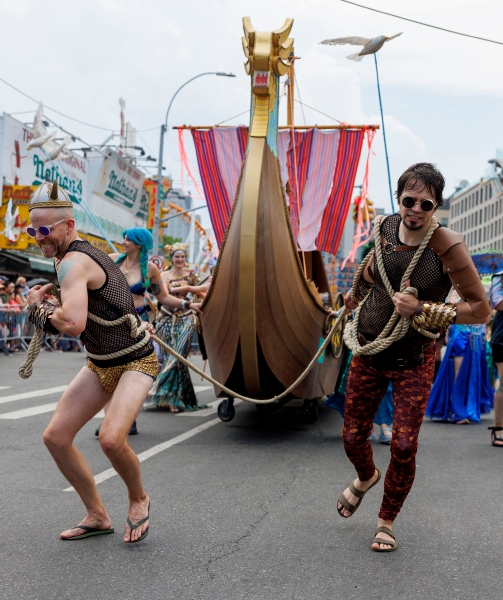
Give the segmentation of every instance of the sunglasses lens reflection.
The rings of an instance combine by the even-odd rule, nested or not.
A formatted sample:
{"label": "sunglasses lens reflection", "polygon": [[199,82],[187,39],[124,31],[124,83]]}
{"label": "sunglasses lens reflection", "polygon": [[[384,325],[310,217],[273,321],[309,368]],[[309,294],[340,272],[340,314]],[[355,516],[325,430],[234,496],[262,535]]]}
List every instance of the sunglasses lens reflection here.
{"label": "sunglasses lens reflection", "polygon": [[36,235],[36,230],[32,227],[27,227],[26,230],[27,234],[31,237],[35,237]]}

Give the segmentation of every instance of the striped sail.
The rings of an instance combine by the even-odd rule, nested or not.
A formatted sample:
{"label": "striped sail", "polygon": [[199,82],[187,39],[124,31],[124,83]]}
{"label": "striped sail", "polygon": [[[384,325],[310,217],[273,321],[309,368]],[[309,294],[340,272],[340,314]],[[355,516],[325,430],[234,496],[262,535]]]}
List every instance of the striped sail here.
{"label": "striped sail", "polygon": [[[286,201],[289,207],[293,232],[299,249],[306,251],[321,250],[336,254],[342,235],[350,204],[364,137],[364,130],[343,130],[323,131],[315,128],[301,131],[281,130],[278,134],[278,149],[280,170]],[[247,145],[247,127],[191,130],[203,187],[215,236],[219,247],[223,238],[234,198]]]}

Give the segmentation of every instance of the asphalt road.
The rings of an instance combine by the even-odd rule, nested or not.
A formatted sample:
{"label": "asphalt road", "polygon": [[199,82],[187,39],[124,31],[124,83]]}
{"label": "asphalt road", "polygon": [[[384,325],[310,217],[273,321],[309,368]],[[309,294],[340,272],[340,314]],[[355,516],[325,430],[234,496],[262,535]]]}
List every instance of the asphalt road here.
{"label": "asphalt road", "polygon": [[[151,530],[146,542],[127,546],[121,541],[127,508],[126,489],[117,475],[103,480],[98,487],[116,528],[116,534],[73,542],[60,541],[59,532],[78,523],[85,513],[78,497],[68,486],[41,442],[41,435],[63,387],[85,363],[81,354],[45,352],[38,357],[32,378],[24,382],[16,373],[23,356],[0,357],[0,598],[35,600],[63,599],[256,600],[394,599],[401,600],[498,600],[503,597],[501,575],[503,451],[490,446],[487,416],[481,425],[458,426],[426,422],[421,432],[416,483],[395,525],[399,548],[394,554],[376,554],[369,549],[382,493],[382,482],[371,491],[354,517],[344,521],[336,513],[336,498],[354,475],[342,448],[340,415],[323,406],[317,423],[305,426],[300,419],[298,407],[287,405],[260,425],[253,405],[238,404],[234,421],[222,424],[212,410],[185,417],[151,410],[141,412],[138,419],[139,435],[130,439],[134,449],[145,457],[142,467],[145,486],[151,498]],[[93,419],[82,429],[76,441],[96,476],[110,468],[93,433],[100,419]],[[374,443],[377,466],[385,470],[389,457],[389,447]],[[213,388],[197,380],[199,403],[214,402]]]}

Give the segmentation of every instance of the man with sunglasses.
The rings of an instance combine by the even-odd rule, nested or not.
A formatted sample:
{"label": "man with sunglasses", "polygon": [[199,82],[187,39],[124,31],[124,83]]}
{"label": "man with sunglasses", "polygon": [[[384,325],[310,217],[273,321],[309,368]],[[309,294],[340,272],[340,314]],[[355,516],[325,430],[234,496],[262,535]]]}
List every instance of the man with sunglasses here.
{"label": "man with sunglasses", "polygon": [[[379,223],[382,259],[385,274],[381,274],[374,256],[365,267],[357,298],[351,298],[351,291],[345,298],[346,307],[354,310],[365,296],[359,315],[357,334],[360,347],[372,342],[383,332],[396,308],[399,315],[417,323],[423,323],[422,328],[435,334],[453,322],[469,324],[485,323],[489,317],[490,311],[483,286],[461,235],[444,227],[432,224],[434,213],[443,203],[444,178],[433,164],[419,162],[406,170],[398,180],[396,195],[400,211]],[[389,552],[398,548],[392,525],[413,485],[419,433],[433,380],[435,364],[435,341],[419,332],[414,326],[410,326],[404,336],[376,354],[352,356],[347,385],[343,437],[346,454],[355,467],[358,477],[340,496],[337,508],[341,517],[348,518],[356,511],[367,491],[380,480],[380,472],[374,465],[371,445],[368,441],[376,411],[390,381],[393,385],[395,415],[391,447],[391,458],[384,483],[384,494],[372,547],[374,551]],[[406,285],[417,289],[418,296],[398,292],[405,273],[431,226],[434,231]],[[446,304],[445,300],[453,284],[463,300],[455,305]],[[386,275],[395,293],[391,296],[383,281]]]}
{"label": "man with sunglasses", "polygon": [[[31,221],[27,231],[37,242],[45,258],[54,258],[61,290],[61,304],[56,308],[45,298],[53,285],[33,286],[28,295],[28,302],[35,307],[44,328],[74,336],[81,335],[88,355],[88,362],[66,389],[44,434],[43,438],[58,467],[80,496],[88,513],[79,525],[60,533],[62,540],[77,540],[92,536],[113,533],[112,524],[99,495],[89,466],[73,442],[78,431],[109,402],[109,408],[101,426],[99,440],[103,450],[127,486],[129,499],[128,519],[123,539],[127,544],[142,541],[148,533],[150,500],[142,485],[139,461],[127,441],[129,431],[158,372],[158,361],[152,345],[141,326],[126,278],[110,257],[79,238],[75,225],[72,203],[66,193],[55,182],[40,185],[33,193],[29,206]],[[97,317],[105,321],[114,321],[129,314],[132,319],[109,328],[90,317]],[[132,322],[138,326],[138,335],[133,338]],[[181,305],[182,301],[171,297],[172,304]],[[121,352],[118,357],[109,356]]]}

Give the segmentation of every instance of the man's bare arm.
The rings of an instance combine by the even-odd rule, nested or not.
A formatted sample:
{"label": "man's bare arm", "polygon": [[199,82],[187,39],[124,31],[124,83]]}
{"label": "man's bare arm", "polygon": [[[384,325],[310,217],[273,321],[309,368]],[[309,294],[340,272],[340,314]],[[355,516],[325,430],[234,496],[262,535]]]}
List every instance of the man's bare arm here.
{"label": "man's bare arm", "polygon": [[88,297],[87,293],[88,273],[84,263],[85,257],[74,258],[69,256],[63,259],[58,267],[58,277],[61,288],[61,306],[52,314],[51,322],[58,331],[69,335],[75,337],[84,331],[86,325],[88,308]]}
{"label": "man's bare arm", "polygon": [[[149,262],[148,269],[148,273],[150,281],[150,287],[157,300],[162,304],[172,309],[178,309],[183,308],[183,302],[181,299],[174,296],[169,293],[163,280],[162,281],[160,270],[153,264]],[[197,304],[191,303],[190,308],[197,312],[201,312]]]}

